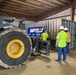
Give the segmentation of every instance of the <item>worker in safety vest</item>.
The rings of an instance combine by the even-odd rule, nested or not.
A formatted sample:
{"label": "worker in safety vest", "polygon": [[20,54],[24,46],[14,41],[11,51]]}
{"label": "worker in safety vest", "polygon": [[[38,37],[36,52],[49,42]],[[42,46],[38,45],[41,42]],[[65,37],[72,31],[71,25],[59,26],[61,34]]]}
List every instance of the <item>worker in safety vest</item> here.
{"label": "worker in safety vest", "polygon": [[67,34],[68,38],[67,40],[67,44],[66,48],[67,50],[66,51],[68,55],[70,48],[69,50],[69,45],[71,41],[70,32],[69,32],[67,27],[65,27],[64,30]]}
{"label": "worker in safety vest", "polygon": [[46,42],[49,37],[47,32],[44,28],[42,35],[41,34],[41,38],[44,42],[45,40]]}
{"label": "worker in safety vest", "polygon": [[50,55],[49,44],[48,45],[49,41],[48,40],[49,36],[46,30],[44,29],[42,34],[41,37],[41,42],[43,46],[46,46],[46,54],[47,56]]}
{"label": "worker in safety vest", "polygon": [[67,34],[64,30],[64,27],[62,26],[60,26],[59,30],[60,30],[56,37],[56,46],[58,50],[58,60],[55,61],[61,62],[61,57],[63,53],[63,61],[66,61],[66,51],[67,39]]}

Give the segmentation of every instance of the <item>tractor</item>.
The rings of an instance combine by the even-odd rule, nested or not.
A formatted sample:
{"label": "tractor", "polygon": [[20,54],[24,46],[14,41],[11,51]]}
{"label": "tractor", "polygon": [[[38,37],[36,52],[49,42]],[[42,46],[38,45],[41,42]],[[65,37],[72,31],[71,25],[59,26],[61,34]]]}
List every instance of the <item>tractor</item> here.
{"label": "tractor", "polygon": [[30,38],[27,34],[26,31],[23,30],[19,28],[20,26],[21,28],[21,23],[25,22],[24,21],[24,19],[22,19],[20,20],[19,27],[15,26],[10,23],[11,22],[15,21],[14,20],[14,18],[4,17],[0,17],[0,66],[7,68],[12,68],[20,66],[23,64],[24,64],[24,63],[27,59],[30,53],[31,48],[32,44]]}
{"label": "tractor", "polygon": [[[25,30],[25,26],[24,23],[25,19],[24,18],[20,19],[19,24],[19,26],[16,26],[10,23],[11,21],[12,23],[15,19],[14,18],[6,17],[0,17],[0,66],[7,68],[12,68],[20,66],[24,64],[25,64],[25,62],[30,54],[30,53],[32,49],[32,43],[30,38],[27,34]],[[37,49],[38,44],[35,46]]]}

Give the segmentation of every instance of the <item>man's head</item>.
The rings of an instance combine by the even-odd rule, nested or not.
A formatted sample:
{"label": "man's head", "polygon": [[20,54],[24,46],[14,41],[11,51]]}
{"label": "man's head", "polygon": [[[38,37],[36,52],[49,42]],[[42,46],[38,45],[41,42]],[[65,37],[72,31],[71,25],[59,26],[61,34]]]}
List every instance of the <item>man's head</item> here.
{"label": "man's head", "polygon": [[43,31],[44,32],[42,33],[47,32],[45,28]]}
{"label": "man's head", "polygon": [[68,28],[66,26],[64,29],[65,32],[68,32]]}
{"label": "man's head", "polygon": [[64,30],[64,26],[60,26],[59,29],[59,31]]}

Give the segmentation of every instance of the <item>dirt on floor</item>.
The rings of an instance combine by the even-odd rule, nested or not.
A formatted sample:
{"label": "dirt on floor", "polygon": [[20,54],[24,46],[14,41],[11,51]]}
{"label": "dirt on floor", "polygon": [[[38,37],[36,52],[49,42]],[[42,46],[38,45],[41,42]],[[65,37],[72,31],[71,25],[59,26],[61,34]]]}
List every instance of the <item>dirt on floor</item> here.
{"label": "dirt on floor", "polygon": [[57,56],[57,52],[53,51],[50,53],[50,56],[46,56],[42,54],[43,55],[37,56],[35,56],[30,59],[29,58],[26,62],[26,65],[24,65],[20,67],[9,69],[5,69],[1,67],[0,68],[0,75],[76,75],[76,50],[71,50],[69,56],[68,54],[66,62],[63,61],[61,62],[60,63],[55,61],[56,60],[58,55]]}

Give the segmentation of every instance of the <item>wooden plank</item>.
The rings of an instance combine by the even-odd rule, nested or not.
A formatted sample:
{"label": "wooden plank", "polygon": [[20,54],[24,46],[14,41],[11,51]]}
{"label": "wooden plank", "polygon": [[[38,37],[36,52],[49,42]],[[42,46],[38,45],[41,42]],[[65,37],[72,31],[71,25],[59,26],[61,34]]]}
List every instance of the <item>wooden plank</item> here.
{"label": "wooden plank", "polygon": [[11,2],[18,3],[23,5],[30,6],[32,8],[37,8],[38,10],[38,8],[42,10],[47,10],[45,8],[35,5],[34,5],[31,3],[23,2],[15,0],[11,0]]}
{"label": "wooden plank", "polygon": [[[59,0],[37,0],[37,1],[40,1],[46,4],[46,3],[54,6],[57,6],[58,7],[59,5],[64,5],[64,3],[61,2]],[[55,4],[54,3],[57,3],[57,5]],[[53,4],[52,3],[53,3]]]}
{"label": "wooden plank", "polygon": [[20,2],[14,1],[16,0],[12,1],[9,1],[9,2],[6,0],[7,1],[3,1],[3,3],[9,4],[12,5],[17,6],[21,7],[19,6],[23,7],[27,7],[27,9],[34,9],[45,10],[49,10],[50,8],[45,9],[45,6],[44,8],[42,7],[37,6],[29,3],[25,3],[18,1]]}
{"label": "wooden plank", "polygon": [[52,2],[59,5],[60,6],[66,5],[65,4],[65,3],[58,0],[53,0]]}
{"label": "wooden plank", "polygon": [[23,11],[16,9],[11,9],[7,8],[1,9],[0,7],[0,10],[6,10],[13,11],[18,13],[19,12],[23,14],[25,14],[35,16],[39,15],[40,13],[35,12],[37,13],[27,11]]}
{"label": "wooden plank", "polygon": [[39,1],[45,4],[55,7],[57,7],[57,5],[52,4],[47,1],[41,0],[36,0]]}
{"label": "wooden plank", "polygon": [[70,0],[60,0],[66,3],[69,3],[73,1]]}
{"label": "wooden plank", "polygon": [[69,3],[61,0],[56,0],[58,1],[65,4],[67,4]]}
{"label": "wooden plank", "polygon": [[2,11],[0,11],[0,13],[4,13],[5,14],[9,17],[14,17],[19,19],[24,17],[25,19],[31,21],[35,21],[35,17],[26,15],[24,14],[17,13],[17,14],[14,12]]}
{"label": "wooden plank", "polygon": [[5,8],[3,9],[0,8],[0,10],[4,10],[10,12],[14,12],[24,14],[26,14],[32,16],[30,15],[35,16],[39,15],[39,13],[34,14],[33,12],[28,12],[26,11],[22,12],[21,10],[13,9],[12,10],[7,8],[6,10]]}
{"label": "wooden plank", "polygon": [[56,2],[52,1],[51,3],[58,6],[58,7],[63,5]]}
{"label": "wooden plank", "polygon": [[13,11],[13,9],[20,10],[23,12],[26,11],[30,12],[35,13],[35,14],[45,12],[43,10],[33,9],[25,9],[28,7],[20,7],[7,4],[5,4],[1,3],[0,6],[2,8],[6,8],[11,9],[11,7]]}
{"label": "wooden plank", "polygon": [[52,8],[52,5],[49,5],[40,1],[36,0],[30,0],[32,1],[28,0],[26,1],[29,3],[31,3],[37,6],[43,7],[46,8]]}
{"label": "wooden plank", "polygon": [[32,9],[30,10],[35,9],[37,8],[32,8],[29,6],[25,6],[21,4],[12,2],[8,1],[10,2],[6,1],[2,1],[0,4],[10,5],[20,7],[24,7],[22,8],[27,7],[27,9]]}
{"label": "wooden plank", "polygon": [[0,3],[0,5],[2,5],[7,6],[5,5],[9,6],[16,7],[26,8],[30,10],[35,9],[37,8],[31,8],[29,5],[28,7],[20,4],[11,2],[4,1]]}
{"label": "wooden plank", "polygon": [[16,4],[9,2],[3,1],[5,2],[0,3],[0,6],[1,4],[4,8],[4,6],[7,7],[13,8],[16,9],[23,9],[23,10],[35,13],[35,14],[38,13],[40,14],[44,12],[46,10],[42,10],[34,8],[35,9],[22,5]]}
{"label": "wooden plank", "polygon": [[[25,13],[19,11],[6,9],[1,9],[0,7],[0,11],[5,11],[14,13],[18,14],[16,13],[27,15],[31,15],[31,13],[27,13],[23,12]],[[33,17],[33,14],[32,15]]]}

